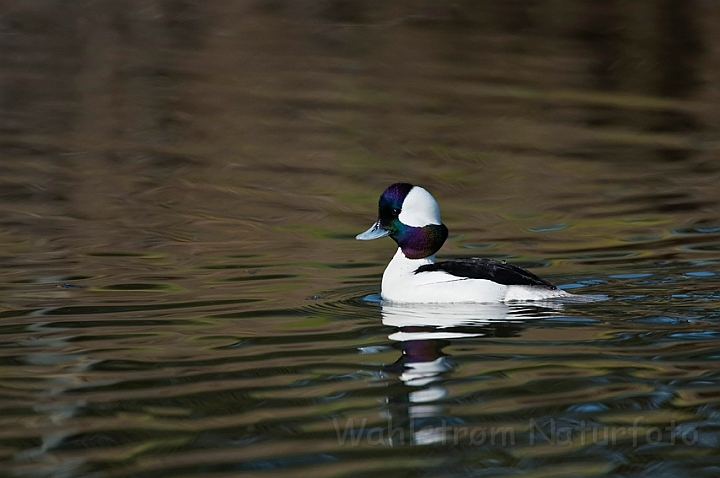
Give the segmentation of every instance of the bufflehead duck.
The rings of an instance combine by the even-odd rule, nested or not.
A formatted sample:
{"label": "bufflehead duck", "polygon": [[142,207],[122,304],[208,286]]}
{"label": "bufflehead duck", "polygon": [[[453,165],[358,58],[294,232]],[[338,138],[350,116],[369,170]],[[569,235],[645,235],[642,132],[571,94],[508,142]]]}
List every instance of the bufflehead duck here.
{"label": "bufflehead duck", "polygon": [[435,255],[448,237],[448,229],[441,223],[439,207],[432,195],[423,188],[406,183],[394,183],[385,190],[379,200],[379,220],[365,232],[356,236],[357,240],[369,240],[389,236],[398,244],[399,248],[383,273],[381,295],[384,301],[406,303],[451,303],[466,302],[489,303],[511,301],[529,301],[572,296],[523,268],[505,262],[479,258],[460,259],[435,263]]}

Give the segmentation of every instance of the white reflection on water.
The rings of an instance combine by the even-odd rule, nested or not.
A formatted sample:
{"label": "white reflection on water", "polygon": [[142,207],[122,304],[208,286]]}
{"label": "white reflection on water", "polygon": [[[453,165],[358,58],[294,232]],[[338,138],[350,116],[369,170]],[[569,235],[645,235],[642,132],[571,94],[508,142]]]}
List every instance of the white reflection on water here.
{"label": "white reflection on water", "polygon": [[453,369],[452,358],[442,350],[454,340],[496,335],[492,331],[493,324],[521,328],[522,322],[546,318],[562,310],[562,303],[550,301],[530,306],[526,304],[433,304],[411,305],[383,304],[381,311],[383,324],[397,329],[387,337],[399,343],[402,355],[389,369],[395,369],[399,381],[410,388],[404,397],[388,397],[388,403],[405,402],[407,407],[388,407],[387,411],[391,432],[387,433],[389,445],[407,444],[406,439],[413,444],[423,445],[446,442],[451,431],[447,424],[457,420],[449,415],[442,401],[449,395],[442,381]]}

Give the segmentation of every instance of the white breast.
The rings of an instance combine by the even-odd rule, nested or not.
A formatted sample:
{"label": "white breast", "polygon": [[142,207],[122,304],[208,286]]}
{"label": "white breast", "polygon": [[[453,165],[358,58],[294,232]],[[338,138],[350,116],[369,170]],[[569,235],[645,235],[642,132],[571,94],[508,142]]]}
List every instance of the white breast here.
{"label": "white breast", "polygon": [[566,291],[533,286],[503,285],[489,280],[457,277],[441,271],[426,272],[414,274],[419,266],[434,263],[434,256],[416,260],[408,259],[399,248],[384,272],[382,282],[382,297],[384,301],[400,303],[460,303],[464,302],[491,303],[510,301],[529,301],[571,296]]}
{"label": "white breast", "polygon": [[384,272],[382,282],[382,299],[390,302],[423,303],[495,302],[500,302],[504,300],[508,287],[488,280],[460,278],[440,271],[428,272],[415,274],[415,270],[422,265],[434,263],[434,256],[416,260],[408,259],[399,248]]}

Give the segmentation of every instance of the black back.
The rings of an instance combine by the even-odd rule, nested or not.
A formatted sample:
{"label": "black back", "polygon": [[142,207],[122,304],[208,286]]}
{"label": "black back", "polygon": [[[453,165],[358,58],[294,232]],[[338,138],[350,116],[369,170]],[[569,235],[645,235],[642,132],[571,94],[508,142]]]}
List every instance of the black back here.
{"label": "black back", "polygon": [[504,285],[518,285],[541,286],[556,289],[556,287],[550,283],[530,272],[518,266],[506,263],[505,261],[496,261],[491,259],[477,258],[466,258],[424,265],[419,267],[415,272],[415,274],[426,272],[441,271],[461,278],[480,279],[486,279]]}

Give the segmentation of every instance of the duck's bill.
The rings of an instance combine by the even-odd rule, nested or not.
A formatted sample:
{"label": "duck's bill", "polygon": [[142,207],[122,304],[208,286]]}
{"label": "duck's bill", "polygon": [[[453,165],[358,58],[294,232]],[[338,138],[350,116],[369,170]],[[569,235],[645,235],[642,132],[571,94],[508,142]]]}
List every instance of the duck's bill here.
{"label": "duck's bill", "polygon": [[379,220],[370,228],[366,231],[356,236],[356,240],[371,240],[379,238],[384,237],[390,234],[391,232],[381,227]]}

